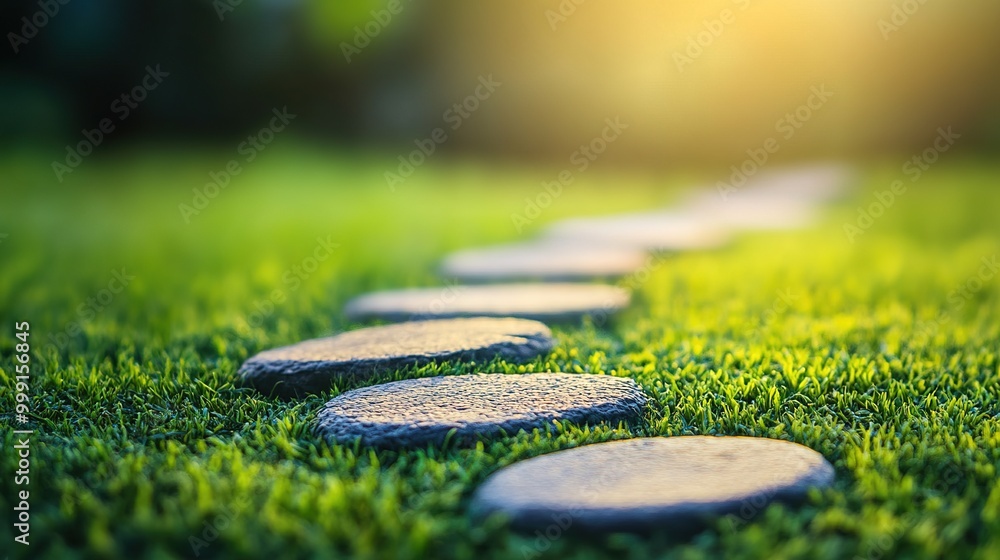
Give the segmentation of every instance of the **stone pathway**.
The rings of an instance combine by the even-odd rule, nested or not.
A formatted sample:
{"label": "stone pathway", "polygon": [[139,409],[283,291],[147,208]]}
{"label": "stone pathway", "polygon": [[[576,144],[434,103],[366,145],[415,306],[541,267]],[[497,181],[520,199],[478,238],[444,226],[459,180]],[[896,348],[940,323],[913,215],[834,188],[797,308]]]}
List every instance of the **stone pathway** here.
{"label": "stone pathway", "polygon": [[459,251],[446,257],[441,266],[442,275],[467,282],[502,282],[524,280],[557,281],[570,281],[619,278],[640,270],[646,264],[647,256],[644,250],[596,243],[533,242]]}
{"label": "stone pathway", "polygon": [[836,164],[825,164],[823,165],[806,165],[775,169],[766,169],[748,179],[746,184],[737,188],[736,192],[743,190],[762,195],[780,197],[786,200],[820,203],[835,199],[843,195],[852,178],[853,170],[847,166]]}
{"label": "stone pathway", "polygon": [[441,444],[448,438],[454,443],[467,445],[503,432],[513,435],[521,430],[530,431],[559,420],[582,424],[605,422],[634,421],[640,417],[647,400],[642,390],[632,379],[600,375],[549,373],[530,374],[479,374],[412,379],[357,389],[342,394],[328,402],[318,415],[318,431],[333,442],[349,444],[360,438],[362,444],[377,447],[416,447]]}
{"label": "stone pathway", "polygon": [[606,285],[595,284],[543,283],[539,284],[499,284],[399,290],[367,294],[351,300],[345,307],[345,316],[354,321],[374,320],[395,321],[463,317],[517,317],[549,322],[568,322],[579,321],[585,316],[598,317],[602,320],[626,308],[631,300],[628,290]]}
{"label": "stone pathway", "polygon": [[454,360],[476,361],[486,363],[498,358],[517,363],[531,360],[550,351],[554,344],[550,331],[544,324],[534,321],[509,318],[463,318],[446,320],[413,322],[355,330],[330,337],[305,341],[294,345],[264,351],[247,360],[238,372],[242,380],[266,394],[291,396],[328,391],[335,382],[347,380],[364,381],[381,372],[396,370],[405,367]]}
{"label": "stone pathway", "polygon": [[793,230],[807,227],[816,221],[816,211],[813,203],[805,200],[792,200],[776,194],[751,191],[744,191],[730,195],[724,200],[719,196],[707,193],[690,199],[686,210],[692,215],[719,228],[730,231],[751,230]]}
{"label": "stone pathway", "polygon": [[[835,471],[821,455],[798,444],[763,438],[682,436],[632,439],[585,446],[539,456],[501,469],[474,492],[471,508],[478,517],[502,512],[516,528],[543,532],[692,531],[723,515],[735,515],[740,523],[752,520],[770,501],[803,501],[809,489],[832,485]],[[401,290],[362,295],[349,303],[344,312],[353,320],[401,321],[421,317],[436,319],[360,329],[262,352],[246,361],[238,372],[243,382],[265,393],[289,397],[326,391],[341,381],[371,381],[378,373],[451,360],[529,362],[549,352],[555,344],[548,327],[527,317],[553,322],[618,311],[629,305],[629,292],[610,286],[566,283],[493,285]],[[647,265],[647,251],[684,251],[717,248],[729,240],[729,230],[798,228],[810,222],[816,205],[839,194],[850,172],[834,165],[757,173],[736,189],[723,192],[702,191],[675,210],[563,221],[550,227],[542,241],[462,251],[449,255],[442,264],[442,274],[468,282],[492,282],[528,279],[550,281],[608,279],[633,274]],[[459,375],[405,380],[360,388],[337,395],[318,412],[316,431],[334,444],[360,444],[380,448],[414,448],[451,442],[459,444],[541,428],[558,419],[583,424],[640,420],[648,400],[640,387],[630,378],[588,374],[535,373]]]}
{"label": "stone pathway", "polygon": [[596,218],[577,218],[555,223],[544,232],[549,239],[568,241],[596,243],[610,243],[650,251],[664,251],[669,252],[712,249],[720,247],[727,243],[729,236],[711,220],[701,216],[675,212],[658,211]]}
{"label": "stone pathway", "polygon": [[470,507],[477,516],[500,512],[509,518],[513,526],[528,531],[543,530],[556,523],[562,531],[690,531],[705,527],[704,523],[728,514],[737,515],[739,521],[749,521],[771,501],[797,502],[805,499],[808,489],[829,486],[834,480],[834,469],[820,454],[804,446],[781,440],[744,437],[683,436],[633,439],[602,443],[546,454],[511,465],[491,475],[475,493]]}

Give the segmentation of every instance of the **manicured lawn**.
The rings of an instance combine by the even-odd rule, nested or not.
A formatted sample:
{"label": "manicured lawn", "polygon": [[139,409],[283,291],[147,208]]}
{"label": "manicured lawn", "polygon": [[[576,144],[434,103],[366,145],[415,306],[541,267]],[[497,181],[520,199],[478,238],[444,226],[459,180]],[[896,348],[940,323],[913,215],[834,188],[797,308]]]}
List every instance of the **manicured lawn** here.
{"label": "manicured lawn", "polygon": [[[984,264],[1000,253],[1000,166],[944,159],[912,184],[896,160],[862,167],[857,191],[829,208],[821,225],[806,232],[745,234],[726,250],[671,256],[625,282],[636,291],[633,307],[612,324],[555,328],[559,344],[552,354],[529,365],[455,364],[393,373],[388,379],[479,371],[561,371],[634,377],[654,401],[642,426],[578,427],[566,425],[483,443],[473,449],[429,449],[400,453],[327,445],[310,432],[316,409],[346,387],[296,402],[279,402],[233,385],[241,361],[263,349],[351,328],[339,313],[348,298],[378,288],[436,285],[435,262],[450,250],[518,239],[511,216],[559,172],[431,161],[390,193],[378,159],[275,147],[251,164],[186,224],[179,210],[230,157],[138,152],[125,162],[87,161],[57,184],[45,155],[1,160],[0,240],[0,379],[3,423],[14,429],[14,322],[30,321],[31,383],[30,547],[14,543],[12,520],[0,528],[4,550],[17,557],[119,556],[453,558],[594,557],[759,558],[1000,557],[1000,360],[1000,278]],[[499,520],[480,526],[467,519],[465,506],[474,487],[500,466],[553,450],[623,437],[682,434],[755,435],[793,440],[822,452],[837,468],[837,484],[798,508],[774,506],[684,540],[664,536],[542,540],[510,533]],[[638,209],[669,203],[692,177],[622,176],[593,169],[582,175],[529,225],[524,235],[562,217]],[[851,244],[842,226],[899,177],[909,188]],[[5,429],[0,504],[13,520],[16,436]],[[321,244],[337,244],[326,260],[309,260]]]}

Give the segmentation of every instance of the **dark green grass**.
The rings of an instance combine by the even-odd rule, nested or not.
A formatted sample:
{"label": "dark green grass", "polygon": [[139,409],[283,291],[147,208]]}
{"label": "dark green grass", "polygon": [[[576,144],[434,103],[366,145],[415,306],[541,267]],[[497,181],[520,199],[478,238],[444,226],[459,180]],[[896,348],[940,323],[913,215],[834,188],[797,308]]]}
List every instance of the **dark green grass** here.
{"label": "dark green grass", "polygon": [[[957,298],[955,291],[975,276],[981,260],[1000,253],[1000,167],[941,161],[851,244],[841,226],[902,172],[896,162],[863,168],[857,192],[828,209],[823,224],[806,232],[745,235],[727,250],[674,256],[651,264],[647,275],[627,280],[636,293],[634,306],[614,323],[557,328],[558,346],[551,354],[530,364],[451,364],[392,373],[381,380],[476,371],[568,371],[633,377],[654,401],[641,426],[560,426],[483,443],[472,449],[441,448],[398,453],[324,444],[310,432],[316,408],[342,388],[297,402],[279,402],[233,385],[240,362],[261,349],[351,328],[338,313],[348,298],[376,288],[438,284],[433,265],[446,251],[518,238],[510,217],[559,170],[508,171],[472,164],[450,167],[432,161],[392,194],[376,161],[274,150],[255,162],[187,225],[177,209],[230,157],[137,156],[126,162],[87,161],[62,184],[54,184],[44,158],[5,159],[0,251],[2,422],[12,426],[14,321],[31,321],[32,365],[31,546],[15,545],[9,521],[0,530],[4,550],[16,556],[63,558],[73,555],[173,557],[212,557],[522,558],[531,557],[709,558],[1000,557],[1000,406],[998,286],[995,276]],[[498,519],[479,525],[466,517],[467,500],[477,484],[497,468],[541,453],[604,440],[654,435],[716,434],[776,437],[801,443],[822,452],[836,467],[837,483],[802,506],[748,510],[746,524],[727,521],[690,539],[618,535],[600,539],[558,538],[551,542],[509,533]],[[606,213],[668,203],[689,177],[655,178],[590,172],[567,189],[529,229],[565,216]],[[122,268],[136,279],[93,317],[76,312]],[[296,286],[282,279],[328,236],[338,249]],[[14,437],[5,427],[0,504],[9,520],[13,505]]]}

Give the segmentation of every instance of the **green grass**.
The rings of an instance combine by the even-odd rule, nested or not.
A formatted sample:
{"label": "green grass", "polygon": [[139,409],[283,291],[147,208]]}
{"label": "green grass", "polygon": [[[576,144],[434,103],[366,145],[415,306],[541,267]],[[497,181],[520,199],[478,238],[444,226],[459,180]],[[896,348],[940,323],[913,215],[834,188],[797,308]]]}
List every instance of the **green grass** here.
{"label": "green grass", "polygon": [[[382,380],[479,371],[569,371],[633,377],[654,401],[642,426],[562,426],[482,443],[473,449],[428,449],[398,453],[328,445],[310,432],[316,408],[346,386],[297,402],[279,402],[233,385],[240,362],[262,349],[351,328],[338,313],[348,298],[372,289],[436,284],[435,262],[448,251],[518,238],[510,218],[559,170],[503,170],[476,163],[451,166],[432,161],[398,190],[389,193],[378,160],[272,148],[186,225],[177,209],[229,158],[138,152],[126,161],[86,161],[61,184],[53,182],[46,159],[23,154],[0,162],[4,182],[0,237],[0,379],[3,423],[13,426],[14,320],[31,322],[31,545],[15,545],[10,521],[0,528],[1,548],[16,557],[195,557],[191,537],[205,539],[197,557],[533,558],[537,536],[511,534],[499,519],[476,525],[465,511],[476,484],[503,465],[554,450],[637,435],[727,434],[784,438],[815,448],[836,466],[837,484],[800,507],[773,506],[752,514],[744,525],[725,522],[690,539],[619,535],[595,539],[557,538],[537,557],[708,558],[1000,557],[999,278],[957,295],[985,259],[1000,252],[1000,166],[942,160],[852,244],[841,226],[901,174],[899,161],[864,167],[857,192],[828,209],[823,224],[806,232],[744,235],[727,250],[671,256],[630,282],[636,294],[634,306],[613,324],[555,329],[559,346],[531,364],[451,364],[393,373]],[[529,229],[562,217],[629,210],[668,203],[691,177],[622,176],[593,169],[582,175]],[[12,522],[15,435],[4,430],[0,505]],[[298,285],[282,279],[327,236],[340,246]],[[136,278],[96,313],[77,313],[122,268]]]}

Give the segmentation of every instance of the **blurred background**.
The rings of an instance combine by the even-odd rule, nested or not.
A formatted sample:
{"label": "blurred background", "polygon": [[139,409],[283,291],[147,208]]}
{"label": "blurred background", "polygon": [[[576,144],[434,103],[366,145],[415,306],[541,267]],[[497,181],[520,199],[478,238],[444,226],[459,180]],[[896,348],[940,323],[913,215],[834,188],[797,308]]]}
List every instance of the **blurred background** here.
{"label": "blurred background", "polygon": [[[848,158],[855,160],[923,149],[943,125],[962,133],[963,154],[994,155],[1000,146],[1000,3],[927,0],[804,2],[766,0],[650,1],[545,0],[541,2],[362,0],[6,0],[0,8],[7,43],[0,62],[0,141],[4,150],[32,149],[62,161],[67,149],[107,117],[116,125],[92,156],[101,159],[135,143],[232,146],[267,123],[273,109],[285,107],[296,116],[293,136],[324,146],[383,150],[392,159],[440,127],[448,132],[440,152],[465,153],[502,160],[564,163],[573,151],[602,132],[606,119],[617,119],[629,129],[601,163],[655,169],[697,166],[721,171],[747,158],[746,152],[774,136],[781,144],[773,160]],[[119,100],[142,83],[152,67],[168,74],[126,113]]]}

